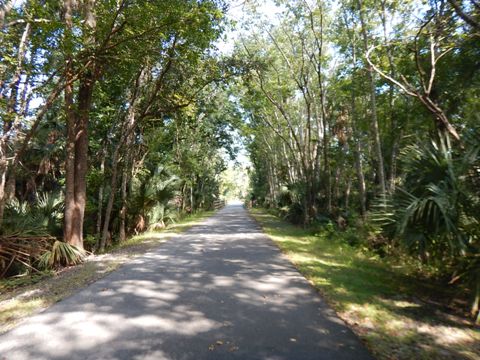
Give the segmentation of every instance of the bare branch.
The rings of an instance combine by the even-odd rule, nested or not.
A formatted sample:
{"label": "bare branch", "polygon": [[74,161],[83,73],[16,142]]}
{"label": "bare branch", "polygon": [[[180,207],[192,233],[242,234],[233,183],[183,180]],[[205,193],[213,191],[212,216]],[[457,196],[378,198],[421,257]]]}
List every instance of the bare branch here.
{"label": "bare branch", "polygon": [[411,96],[417,97],[417,93],[413,91],[408,89],[413,87],[408,83],[404,84],[401,83],[397,80],[388,75],[381,70],[371,61],[370,56],[370,55],[376,47],[377,46],[371,46],[369,50],[367,51],[366,56],[367,61],[378,74],[388,80],[395,84],[403,91],[407,94]]}

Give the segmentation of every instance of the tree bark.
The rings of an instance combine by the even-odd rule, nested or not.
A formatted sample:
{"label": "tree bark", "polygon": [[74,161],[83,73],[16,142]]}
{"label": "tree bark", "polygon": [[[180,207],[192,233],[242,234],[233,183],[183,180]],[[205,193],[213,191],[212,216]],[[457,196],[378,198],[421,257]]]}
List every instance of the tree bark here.
{"label": "tree bark", "polygon": [[355,165],[357,177],[360,205],[360,211],[363,219],[366,220],[366,187],[361,156],[362,152],[361,143],[360,137],[358,133],[356,124],[357,120],[356,97],[355,86],[356,64],[356,48],[354,42],[352,42],[352,54],[353,76],[353,80],[351,88],[351,105],[352,131],[355,144],[354,149]]}
{"label": "tree bark", "polygon": [[[2,135],[0,138],[0,229],[2,224],[7,197],[6,187],[7,181],[7,174],[9,170],[8,153],[9,148],[8,143],[10,139],[10,132],[14,124],[14,119],[16,119],[18,95],[19,88],[21,80],[21,76],[27,45],[29,34],[30,36],[31,26],[28,22],[25,27],[18,45],[17,61],[12,79],[9,85],[10,89],[10,94],[6,108],[6,113],[3,119],[3,128]],[[5,14],[9,9],[10,4],[6,4],[1,9],[2,14],[0,19],[1,23],[1,28],[3,28],[3,22]]]}
{"label": "tree bark", "polygon": [[[376,105],[376,89],[374,75],[374,69],[369,62],[367,68],[368,79],[370,87],[370,99],[372,116],[372,120],[371,124],[375,150],[377,161],[377,173],[380,189],[380,195],[384,196],[386,192],[386,185],[383,156],[378,121]],[[367,53],[369,48],[368,45],[368,36],[365,21],[364,23],[363,4],[361,0],[357,0],[358,4],[360,24],[361,24],[361,31],[363,39],[365,53]]]}
{"label": "tree bark", "polygon": [[[389,103],[389,114],[391,126],[391,135],[392,143],[391,147],[390,164],[388,176],[388,183],[387,188],[389,193],[393,193],[395,189],[396,166],[399,144],[401,138],[398,127],[398,117],[394,105],[395,101],[394,90],[394,84],[389,81],[389,91],[388,95]],[[381,7],[380,15],[383,29],[383,45],[385,49],[389,66],[390,77],[395,78],[395,71],[393,58],[390,45],[388,40],[387,25],[387,21],[386,0],[382,0],[380,3]]]}
{"label": "tree bark", "polygon": [[105,173],[106,147],[106,143],[105,146],[102,150],[100,168],[100,172],[102,176],[102,181],[99,188],[98,197],[97,221],[96,224],[96,234],[97,242],[101,235],[102,215],[103,209],[104,187],[104,180],[103,180]]}
{"label": "tree bark", "polygon": [[104,251],[109,232],[111,213],[112,213],[117,186],[118,174],[118,164],[122,148],[129,148],[129,142],[133,134],[133,132],[137,123],[136,114],[136,110],[141,73],[140,72],[134,91],[132,95],[130,106],[124,123],[122,127],[122,132],[119,141],[115,146],[114,152],[112,158],[112,172],[110,184],[110,194],[105,213],[102,234],[101,238],[97,242],[95,248],[102,252]]}
{"label": "tree bark", "polygon": [[[75,192],[74,188],[75,182],[75,137],[76,117],[74,107],[74,85],[72,80],[73,76],[73,59],[71,54],[67,54],[65,68],[65,81],[67,85],[64,90],[64,104],[65,108],[67,135],[66,139],[65,180],[65,199],[64,222],[64,240],[69,243],[73,237],[73,223],[75,210],[76,206],[75,201]],[[71,41],[70,36],[72,36],[73,20],[72,21],[73,4],[71,0],[64,0],[64,17],[66,28],[66,38],[67,47],[71,46]],[[78,238],[74,240],[78,243]]]}
{"label": "tree bark", "polygon": [[[72,81],[73,75],[73,65],[72,56],[69,52],[66,57],[65,76],[67,84],[65,91],[65,110],[67,117],[66,166],[65,204],[64,221],[64,239],[67,243],[83,249],[83,226],[86,201],[86,180],[88,160],[88,130],[89,116],[96,76],[96,65],[94,61],[89,62],[79,80],[79,87],[76,108],[74,102],[74,89]],[[73,4],[72,0],[64,0],[65,22],[67,30],[67,43],[71,43],[68,38],[72,36],[73,25],[72,18]],[[95,19],[93,11],[93,1],[89,0],[84,7],[86,23],[90,30],[95,30]],[[94,40],[89,37],[87,41],[91,44]]]}
{"label": "tree bark", "polygon": [[362,152],[361,143],[359,138],[355,138],[355,148],[354,152],[355,160],[355,165],[357,176],[358,186],[360,201],[360,206],[361,214],[364,220],[366,217],[366,187],[361,156]]}
{"label": "tree bark", "polygon": [[345,211],[348,211],[350,203],[351,184],[351,179],[349,175],[347,178],[346,184],[345,195]]}
{"label": "tree bark", "polygon": [[112,172],[110,182],[110,194],[105,211],[103,222],[103,228],[101,237],[97,241],[95,246],[95,250],[99,250],[100,252],[104,252],[106,243],[109,233],[110,220],[114,202],[115,194],[117,186],[118,170],[118,163],[120,152],[120,146],[121,145],[117,144],[114,151],[112,158]]}
{"label": "tree bark", "polygon": [[129,176],[130,164],[130,156],[131,155],[127,154],[125,159],[124,170],[123,168],[121,187],[121,207],[119,215],[120,222],[119,227],[119,241],[122,242],[126,240],[126,225],[127,203],[127,185]]}

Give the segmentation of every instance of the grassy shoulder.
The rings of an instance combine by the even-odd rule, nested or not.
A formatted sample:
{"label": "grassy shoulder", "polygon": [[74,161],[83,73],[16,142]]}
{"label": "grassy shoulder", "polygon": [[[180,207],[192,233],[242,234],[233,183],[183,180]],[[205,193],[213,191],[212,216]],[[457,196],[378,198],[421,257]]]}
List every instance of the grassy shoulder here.
{"label": "grassy shoulder", "polygon": [[23,319],[44,309],[76,292],[91,283],[105,276],[119,267],[133,257],[142,254],[161,243],[178,235],[214,213],[210,212],[200,212],[190,215],[160,231],[144,233],[133,237],[122,243],[109,248],[106,254],[91,256],[82,264],[62,269],[57,272],[50,272],[27,277],[0,280],[0,334],[12,328]]}
{"label": "grassy shoulder", "polygon": [[419,295],[427,292],[442,291],[423,284],[410,275],[410,269],[397,265],[393,265],[373,254],[353,248],[343,241],[332,238],[330,233],[326,231],[317,233],[294,226],[260,209],[252,209],[251,213],[269,236],[273,239],[299,270],[321,293],[338,314],[361,338],[378,359],[478,359],[480,355],[480,331],[470,321],[449,312],[440,304],[425,300]]}

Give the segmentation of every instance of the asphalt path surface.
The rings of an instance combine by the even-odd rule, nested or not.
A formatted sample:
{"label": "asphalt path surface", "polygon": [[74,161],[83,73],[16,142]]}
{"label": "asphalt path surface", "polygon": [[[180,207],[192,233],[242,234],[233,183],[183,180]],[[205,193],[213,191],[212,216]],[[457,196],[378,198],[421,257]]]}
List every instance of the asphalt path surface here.
{"label": "asphalt path surface", "polygon": [[212,217],[181,235],[138,257],[111,274],[35,316],[31,317],[14,329],[0,337],[0,359],[16,360],[27,359],[156,359],[194,360],[211,359],[273,360],[316,359],[373,359],[360,341],[333,312],[250,217],[241,205],[229,205]]}

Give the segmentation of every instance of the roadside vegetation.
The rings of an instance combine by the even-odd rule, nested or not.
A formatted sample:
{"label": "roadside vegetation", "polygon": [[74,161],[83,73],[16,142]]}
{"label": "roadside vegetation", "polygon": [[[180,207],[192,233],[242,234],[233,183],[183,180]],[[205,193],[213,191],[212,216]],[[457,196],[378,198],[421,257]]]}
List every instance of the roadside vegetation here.
{"label": "roadside vegetation", "polygon": [[424,273],[425,269],[417,261],[405,259],[401,261],[391,257],[383,258],[366,248],[362,248],[353,240],[360,238],[362,234],[346,231],[340,231],[329,225],[312,229],[306,229],[291,224],[264,210],[252,208],[251,213],[265,231],[335,310],[340,317],[355,331],[378,359],[477,359],[480,355],[480,332],[471,320],[467,320],[464,314],[458,312],[459,305],[456,301],[465,301],[449,288],[445,288],[440,282],[422,281],[430,275]]}
{"label": "roadside vegetation", "polygon": [[426,284],[438,282],[469,302],[456,304],[471,318],[480,323],[480,203],[479,50],[480,13],[477,1],[397,1],[341,0],[332,7],[328,1],[303,1],[281,1],[276,22],[270,24],[259,16],[237,46],[237,55],[251,59],[251,68],[236,89],[240,103],[248,120],[243,129],[251,159],[251,191],[247,200],[248,205],[268,208],[284,219],[307,228],[330,227],[341,233],[359,251],[365,249],[393,263],[417,263],[422,270],[418,280]]}
{"label": "roadside vegetation", "polygon": [[83,262],[90,253],[100,254],[125,244],[132,235],[159,230],[176,223],[186,216],[213,209],[220,196],[220,175],[226,168],[227,160],[235,154],[231,132],[238,118],[237,113],[222,88],[236,70],[214,52],[214,45],[226,27],[225,10],[220,3],[213,0],[191,1],[45,1],[1,1],[0,11],[0,278],[12,283],[29,282],[49,271],[54,271]]}
{"label": "roadside vegetation", "polygon": [[134,257],[140,255],[166,241],[174,238],[180,233],[185,231],[213,213],[212,211],[203,211],[183,218],[174,224],[170,224],[163,230],[150,231],[130,238],[124,242],[114,245],[108,249],[107,253],[100,255],[87,257],[83,263],[77,266],[63,267],[57,271],[47,270],[26,276],[12,277],[0,280],[0,333],[7,331],[28,316],[40,311],[80,290],[89,284],[103,277]]}

